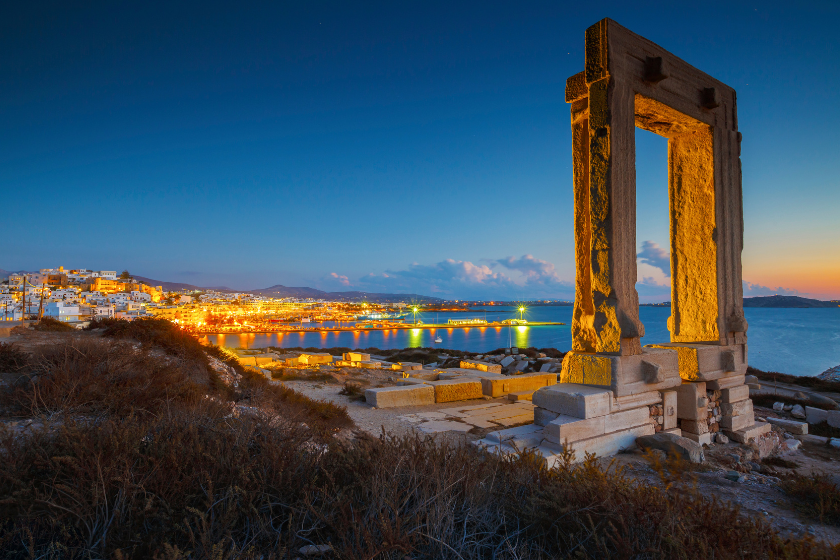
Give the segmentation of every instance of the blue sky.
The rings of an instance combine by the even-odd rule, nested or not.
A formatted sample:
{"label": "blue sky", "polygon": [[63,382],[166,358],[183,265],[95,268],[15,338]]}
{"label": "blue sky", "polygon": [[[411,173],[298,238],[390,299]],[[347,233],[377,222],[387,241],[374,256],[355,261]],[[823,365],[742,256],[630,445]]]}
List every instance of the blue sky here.
{"label": "blue sky", "polygon": [[[745,194],[744,278],[750,295],[780,292],[840,298],[840,180],[837,173],[840,122],[837,27],[840,13],[837,3],[728,2],[724,8],[685,3],[423,2],[119,3],[16,3],[0,7],[0,184],[5,208],[0,223],[0,269],[13,270],[57,266],[128,270],[155,279],[248,289],[276,284],[488,298],[573,297],[573,260],[570,127],[563,91],[566,78],[582,69],[584,29],[608,16],[737,89]],[[639,131],[637,148],[639,288],[643,301],[668,300],[667,276],[655,265],[668,246],[666,145],[664,139]]]}

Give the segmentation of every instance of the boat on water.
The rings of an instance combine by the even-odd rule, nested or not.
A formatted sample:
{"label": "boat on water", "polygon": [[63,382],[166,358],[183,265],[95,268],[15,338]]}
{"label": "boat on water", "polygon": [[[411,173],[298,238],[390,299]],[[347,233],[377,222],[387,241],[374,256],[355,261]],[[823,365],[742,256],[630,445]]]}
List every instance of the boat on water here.
{"label": "boat on water", "polygon": [[434,343],[442,343],[442,338],[439,336],[438,336],[434,339]]}
{"label": "boat on water", "polygon": [[401,319],[405,318],[409,314],[405,313],[394,313],[375,312],[365,315],[360,315],[356,316],[356,320],[360,321],[379,320],[390,320]]}

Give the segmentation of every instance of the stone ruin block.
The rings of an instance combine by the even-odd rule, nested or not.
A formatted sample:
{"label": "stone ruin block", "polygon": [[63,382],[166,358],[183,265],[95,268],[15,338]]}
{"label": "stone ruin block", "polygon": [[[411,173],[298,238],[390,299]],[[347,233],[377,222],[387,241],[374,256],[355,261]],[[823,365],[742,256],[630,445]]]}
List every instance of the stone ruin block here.
{"label": "stone ruin block", "polygon": [[464,369],[473,369],[481,371],[502,374],[502,365],[498,364],[475,360],[462,360],[460,363],[460,367]]}
{"label": "stone ruin block", "polygon": [[535,390],[556,384],[557,374],[551,374],[531,373],[514,376],[484,377],[481,380],[484,395],[491,397],[500,397],[512,392],[518,392]]}

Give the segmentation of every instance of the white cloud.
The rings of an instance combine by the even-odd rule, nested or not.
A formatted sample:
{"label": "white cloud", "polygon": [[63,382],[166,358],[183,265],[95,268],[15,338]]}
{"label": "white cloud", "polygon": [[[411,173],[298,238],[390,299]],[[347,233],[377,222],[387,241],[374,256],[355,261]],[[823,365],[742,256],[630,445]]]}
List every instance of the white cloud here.
{"label": "white cloud", "polygon": [[[358,281],[345,284],[354,286],[358,289],[371,292],[411,293],[453,299],[569,299],[574,297],[573,283],[562,280],[557,273],[553,264],[528,254],[518,258],[510,257],[489,261],[489,265],[460,260],[448,259],[429,265],[414,263],[403,270],[387,270],[381,273],[372,273],[361,277]],[[333,272],[329,278],[332,282],[345,277]]]}
{"label": "white cloud", "polygon": [[773,288],[743,281],[743,295],[746,297],[780,295],[801,295],[800,291],[793,289],[789,289],[781,287]]}
{"label": "white cloud", "polygon": [[647,264],[660,270],[666,277],[670,277],[670,254],[667,250],[662,248],[657,243],[647,240],[642,243],[642,250],[637,255],[637,262]]}
{"label": "white cloud", "polygon": [[498,259],[492,266],[500,265],[510,270],[519,272],[523,275],[526,285],[560,286],[567,287],[572,285],[562,280],[557,273],[554,265],[547,261],[536,258],[529,253],[517,259],[511,256],[503,259]]}

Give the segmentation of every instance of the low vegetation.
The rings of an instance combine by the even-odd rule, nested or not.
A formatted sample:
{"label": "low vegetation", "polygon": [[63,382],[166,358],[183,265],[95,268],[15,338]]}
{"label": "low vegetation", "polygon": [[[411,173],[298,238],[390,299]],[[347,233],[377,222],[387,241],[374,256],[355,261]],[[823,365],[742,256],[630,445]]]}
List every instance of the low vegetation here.
{"label": "low vegetation", "polygon": [[840,429],[829,425],[826,421],[820,423],[808,425],[809,434],[825,437],[834,438],[840,438]]}
{"label": "low vegetation", "polygon": [[790,460],[777,456],[771,456],[763,459],[762,464],[774,467],[779,467],[789,469],[795,469],[800,467],[800,464],[794,461]]}
{"label": "low vegetation", "polygon": [[813,474],[809,476],[805,476],[794,473],[782,481],[781,487],[791,498],[799,509],[806,515],[823,523],[840,526],[840,488],[826,475]]}
{"label": "low vegetation", "polygon": [[578,557],[741,558],[747,549],[752,557],[832,557],[833,551],[806,540],[781,540],[762,522],[741,517],[737,511],[700,497],[636,484],[620,470],[607,474],[593,461],[546,470],[527,454],[501,462],[474,448],[411,438],[364,438],[349,444],[334,442],[323,448],[310,446],[304,434],[288,425],[270,427],[258,419],[227,420],[210,410],[201,415],[178,413],[144,421],[132,416],[111,419],[97,426],[69,423],[56,432],[39,431],[26,441],[4,436],[0,450],[11,459],[0,466],[0,492],[4,498],[0,544],[7,557],[50,557],[221,558],[286,558],[306,544],[330,544],[339,558],[537,558]]}
{"label": "low vegetation", "polygon": [[344,387],[340,390],[339,394],[347,396],[354,401],[360,401],[365,399],[365,390],[359,382],[353,381],[345,381]]}
{"label": "low vegetation", "polygon": [[773,404],[777,402],[781,402],[787,405],[794,405],[809,406],[814,408],[818,408],[826,410],[834,410],[836,407],[824,402],[799,399],[791,397],[768,394],[757,394],[750,397],[755,405],[768,408],[772,408]]}
{"label": "low vegetation", "polygon": [[[592,457],[574,466],[570,460],[549,470],[531,453],[500,459],[472,446],[416,437],[333,437],[343,428],[345,436],[353,426],[344,407],[311,399],[238,364],[219,349],[197,347],[174,328],[140,322],[136,327],[111,323],[89,333],[56,334],[56,344],[27,350],[0,344],[0,363],[9,366],[12,382],[0,387],[2,402],[17,415],[42,418],[24,434],[11,423],[0,426],[0,547],[3,558],[156,558],[273,559],[298,557],[300,547],[311,544],[332,546],[332,557],[345,559],[588,558],[772,558],[835,558],[840,551],[807,539],[782,539],[762,520],[741,516],[737,510],[694,492],[638,483],[618,466],[605,471]],[[790,488],[791,495],[805,497],[811,486],[825,493],[825,481]],[[820,513],[826,520],[836,513],[836,502],[825,501]],[[348,383],[344,390],[353,397],[361,388]],[[681,470],[666,462],[664,469]]]}
{"label": "low vegetation", "polygon": [[66,332],[75,331],[74,327],[51,317],[42,317],[41,319],[33,324],[32,328],[37,331],[48,332]]}
{"label": "low vegetation", "polygon": [[780,382],[810,388],[817,391],[836,392],[840,393],[840,382],[824,380],[817,377],[805,376],[797,376],[776,372],[766,372],[749,366],[747,370],[747,375],[753,375],[763,382]]}

